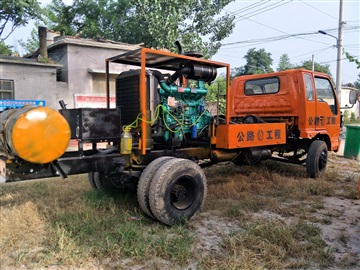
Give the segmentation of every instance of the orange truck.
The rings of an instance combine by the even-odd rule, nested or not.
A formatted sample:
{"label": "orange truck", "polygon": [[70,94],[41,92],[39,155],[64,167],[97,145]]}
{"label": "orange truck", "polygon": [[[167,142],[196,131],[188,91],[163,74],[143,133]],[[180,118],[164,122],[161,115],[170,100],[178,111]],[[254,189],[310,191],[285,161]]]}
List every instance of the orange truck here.
{"label": "orange truck", "polygon": [[[180,48],[178,54],[143,48],[106,59],[107,108],[66,108],[65,101],[60,101],[61,108],[58,112],[46,107],[27,107],[20,109],[11,109],[0,113],[0,180],[4,182],[60,176],[65,178],[69,175],[88,173],[88,180],[93,188],[120,192],[125,184],[136,184],[139,206],[148,216],[165,224],[172,225],[191,218],[203,207],[207,188],[206,177],[202,168],[223,161],[231,161],[237,164],[256,164],[265,159],[272,159],[306,165],[306,170],[309,177],[317,178],[325,171],[328,157],[328,151],[337,151],[340,145],[339,137],[342,121],[339,105],[331,79],[327,75],[302,69],[238,77],[233,79],[230,87],[230,64],[202,59],[198,52],[181,53]],[[226,115],[210,115],[205,99],[208,92],[206,84],[213,82],[218,74],[224,74],[226,79]],[[134,68],[118,75],[115,83],[116,109],[110,109],[110,83],[109,68],[111,62],[128,65]],[[76,147],[67,148],[70,141],[75,142]],[[351,105],[356,102],[356,96],[351,95]]]}
{"label": "orange truck", "polygon": [[[242,139],[241,143],[233,137],[228,140],[221,139],[221,147],[226,142],[234,147],[249,144],[249,148],[261,146],[269,152],[269,156],[283,159],[291,162],[300,163],[306,162],[306,169],[309,177],[317,177],[326,169],[327,151],[338,151],[340,144],[339,135],[342,124],[342,120],[339,103],[330,77],[324,74],[303,69],[297,69],[265,74],[242,76],[235,78],[232,83],[231,98],[231,110],[230,114],[232,121],[249,124],[273,123],[273,125],[285,125],[285,130],[280,128],[254,129],[248,124],[246,129],[241,129],[241,125],[234,129],[240,128],[237,136]],[[259,157],[249,155],[248,161],[256,162]],[[273,147],[267,147],[267,142],[277,141]],[[280,138],[284,140],[279,143]],[[307,158],[303,159],[306,154]]]}

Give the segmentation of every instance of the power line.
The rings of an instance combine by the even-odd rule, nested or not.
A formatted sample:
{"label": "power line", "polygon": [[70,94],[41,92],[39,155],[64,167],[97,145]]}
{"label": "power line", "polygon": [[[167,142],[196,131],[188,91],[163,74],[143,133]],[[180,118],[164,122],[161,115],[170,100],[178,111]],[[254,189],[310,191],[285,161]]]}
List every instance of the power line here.
{"label": "power line", "polygon": [[[323,62],[320,64],[325,64],[339,61],[337,60],[331,60],[329,61]],[[356,56],[352,56],[355,58],[360,58],[360,55]],[[342,58],[339,60],[348,60],[348,58]]]}
{"label": "power line", "polygon": [[[240,19],[234,21],[235,23],[246,19],[252,22],[281,33],[285,34],[287,36],[283,37],[278,38],[280,39],[287,38],[298,38],[316,43],[322,44],[324,45],[329,44],[323,42],[307,39],[298,34],[298,36],[289,34],[285,32],[265,24],[256,21],[249,18],[265,12],[276,8],[294,1],[290,0],[286,2],[282,1],[277,1],[276,3],[272,3],[272,4],[250,12],[244,15],[239,15],[235,17],[240,17]],[[261,1],[262,2],[255,3],[246,7],[247,11],[258,7],[268,2]],[[277,39],[273,40],[265,40],[253,41],[253,43],[262,42],[269,42],[279,40]],[[231,14],[237,14],[242,13],[242,11],[238,10]],[[337,27],[336,29],[332,29],[331,31],[337,31]],[[330,17],[332,15],[326,14]],[[354,28],[358,30],[359,27]],[[300,1],[306,4],[308,4],[302,1]]]}
{"label": "power line", "polygon": [[[248,11],[250,10],[242,11],[235,14],[238,14],[234,17],[236,18],[240,18],[250,16],[254,13],[255,13],[261,12],[260,13],[267,11],[264,9],[266,9],[273,6],[278,4],[280,2],[274,2],[276,3],[271,3],[268,5],[264,7],[258,6],[257,9]],[[270,1],[265,1],[267,2],[263,2],[262,5],[266,4]],[[247,13],[245,14],[240,14],[242,13]]]}
{"label": "power line", "polygon": [[235,23],[243,20],[248,19],[255,16],[265,12],[276,8],[287,4],[291,2],[293,2],[293,0],[287,0],[289,1],[282,3],[284,2],[277,2],[272,4],[268,6],[263,9],[259,9],[251,12],[244,15],[240,15],[236,16],[241,18],[239,19],[234,21]]}
{"label": "power line", "polygon": [[329,49],[333,48],[333,46],[328,47],[324,48],[318,50],[305,53],[303,53],[303,54],[292,57],[291,57],[292,59],[296,58],[300,58],[306,55],[310,55],[313,54],[317,55]]}
{"label": "power line", "polygon": [[241,8],[233,12],[230,12],[230,15],[234,15],[242,13],[257,7],[267,3],[268,2],[272,0],[268,0],[266,1],[262,0],[260,1],[250,5],[243,8]]}
{"label": "power line", "polygon": [[323,11],[322,10],[315,7],[306,2],[302,1],[304,0],[299,0],[300,2],[320,12],[334,19],[338,20],[339,19]]}
{"label": "power line", "polygon": [[[247,19],[248,20],[255,23],[265,27],[281,33],[288,35],[291,35],[285,32],[270,26],[263,24],[252,19],[249,18],[251,17],[246,17],[242,16],[240,17],[245,17],[240,20],[236,20],[235,22],[236,22]],[[321,44],[326,45],[324,44],[328,44],[327,43],[311,40],[309,40],[305,38],[299,36],[299,38],[305,40]],[[294,0],[289,0],[289,1],[276,6],[277,7],[270,8],[273,9],[282,5],[288,4],[289,3],[293,1]],[[256,15],[264,12],[269,10],[271,9],[268,9],[253,15],[254,16]]]}
{"label": "power line", "polygon": [[[327,46],[327,47],[319,49],[319,50],[312,51],[304,53],[303,54],[291,57],[291,59],[301,58],[302,57],[308,55],[314,54],[318,55],[329,49],[333,48],[333,46]],[[246,52],[242,52],[244,55],[240,56],[233,55],[229,55],[221,53],[218,53],[218,55],[220,55],[235,58],[243,58],[245,54],[246,54]],[[238,51],[236,51],[236,53],[241,53]],[[231,51],[226,51],[229,52]]]}
{"label": "power line", "polygon": [[[251,43],[249,44],[256,43],[261,43],[270,42],[291,38],[297,38],[303,36],[318,35],[318,31],[313,31],[315,32],[310,32],[294,34],[289,34],[272,37],[267,38],[255,39],[240,41],[222,44],[222,46],[230,46],[240,44],[244,44]],[[355,30],[360,28],[360,26],[355,26],[345,30],[345,32],[353,32],[350,30]],[[332,29],[323,30],[329,33],[333,31],[337,31],[337,27]],[[325,43],[319,42],[322,44],[327,44],[329,43]],[[316,41],[311,40],[315,43]]]}
{"label": "power line", "polygon": [[253,43],[264,42],[262,43],[276,41],[285,39],[290,38],[301,36],[317,34],[317,32],[310,32],[312,33],[308,33],[290,34],[284,35],[267,38],[255,39],[240,41],[228,43],[222,44],[222,46],[228,46],[240,44]]}

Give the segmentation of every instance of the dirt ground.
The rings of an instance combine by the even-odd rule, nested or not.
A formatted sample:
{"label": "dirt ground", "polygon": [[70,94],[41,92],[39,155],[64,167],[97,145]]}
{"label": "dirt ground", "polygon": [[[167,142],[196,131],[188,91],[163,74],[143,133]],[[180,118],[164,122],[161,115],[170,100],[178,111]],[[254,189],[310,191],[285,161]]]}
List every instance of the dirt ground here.
{"label": "dirt ground", "polygon": [[[344,265],[344,269],[360,269],[360,200],[354,200],[338,197],[324,197],[324,204],[325,208],[320,211],[316,214],[319,218],[328,218],[331,220],[331,224],[318,224],[321,229],[323,237],[327,244],[333,248],[335,258],[335,262],[341,265],[341,262],[347,261],[346,265]],[[339,152],[330,159],[330,165],[338,167],[344,176],[353,174],[356,182],[358,180],[359,190],[360,194],[360,175],[359,170],[360,166],[360,162],[358,161],[346,159],[343,157],[344,143],[342,140],[342,146]],[[340,269],[335,267],[332,269]]]}

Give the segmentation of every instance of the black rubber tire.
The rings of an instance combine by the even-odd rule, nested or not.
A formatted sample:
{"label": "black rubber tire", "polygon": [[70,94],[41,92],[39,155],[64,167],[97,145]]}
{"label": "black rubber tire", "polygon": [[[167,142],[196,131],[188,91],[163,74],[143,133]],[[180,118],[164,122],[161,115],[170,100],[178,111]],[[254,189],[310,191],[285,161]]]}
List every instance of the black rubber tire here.
{"label": "black rubber tire", "polygon": [[138,202],[142,211],[150,217],[155,219],[155,216],[152,214],[149,201],[149,193],[151,182],[155,174],[162,164],[171,159],[174,157],[166,156],[165,157],[161,157],[154,160],[150,163],[147,166],[143,171],[140,176],[137,188],[137,196]]}
{"label": "black rubber tire", "polygon": [[94,172],[89,172],[88,175],[88,180],[90,184],[93,189],[98,189],[95,183],[94,178]]}
{"label": "black rubber tire", "polygon": [[96,189],[104,191],[104,192],[113,194],[114,193],[118,193],[124,190],[124,186],[121,182],[121,180],[119,176],[115,177],[114,176],[110,176],[107,172],[103,171],[98,171],[100,172],[92,172],[88,173],[88,178],[91,185]]}
{"label": "black rubber tire", "polygon": [[156,172],[151,182],[149,196],[151,212],[160,221],[170,226],[190,220],[203,206],[206,197],[207,189],[206,177],[203,171],[198,164],[190,160],[173,158],[164,163]]}
{"label": "black rubber tire", "polygon": [[323,141],[319,140],[314,140],[311,144],[307,153],[306,166],[307,175],[312,178],[317,178],[319,177],[325,172],[327,164],[328,154],[327,144]]}

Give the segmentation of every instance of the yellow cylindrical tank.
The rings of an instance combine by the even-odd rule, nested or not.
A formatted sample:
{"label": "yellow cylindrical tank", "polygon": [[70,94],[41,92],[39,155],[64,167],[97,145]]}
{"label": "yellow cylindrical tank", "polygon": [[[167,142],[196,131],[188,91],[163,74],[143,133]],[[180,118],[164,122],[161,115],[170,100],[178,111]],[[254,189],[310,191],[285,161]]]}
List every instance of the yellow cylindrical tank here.
{"label": "yellow cylindrical tank", "polygon": [[58,112],[48,107],[32,107],[31,106],[18,109],[13,109],[5,111],[0,114],[0,132],[2,135],[0,139],[0,150],[8,154],[15,156],[32,163],[41,164],[45,164],[54,161],[65,153],[69,143],[71,134],[69,125],[65,118]]}

